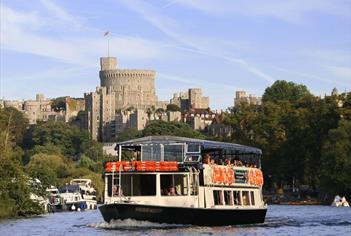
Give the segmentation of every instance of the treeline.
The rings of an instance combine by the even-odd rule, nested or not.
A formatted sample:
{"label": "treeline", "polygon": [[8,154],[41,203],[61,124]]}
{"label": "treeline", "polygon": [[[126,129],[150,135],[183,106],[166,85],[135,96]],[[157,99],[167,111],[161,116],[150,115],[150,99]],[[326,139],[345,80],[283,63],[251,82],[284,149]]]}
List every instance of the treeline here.
{"label": "treeline", "polygon": [[322,199],[331,199],[337,194],[351,195],[351,93],[333,94],[323,98],[312,95],[305,86],[283,81],[277,81],[271,87],[266,88],[263,98],[262,105],[253,105],[243,104],[229,109],[226,114],[225,123],[233,127],[233,134],[227,141],[260,147],[263,151],[263,158],[262,163],[266,181],[265,185],[266,189],[273,190],[285,187],[292,189],[293,185],[299,190],[303,189],[315,194]]}
{"label": "treeline", "polygon": [[[100,143],[90,140],[87,132],[69,124],[62,122],[42,122],[30,127],[28,125],[28,121],[21,112],[13,108],[0,109],[0,217],[22,216],[41,213],[41,207],[30,199],[30,194],[33,193],[41,196],[45,196],[45,189],[53,185],[57,187],[63,186],[73,178],[90,178],[97,191],[97,198],[101,199],[103,191],[103,182],[102,178],[103,168],[103,162],[109,158],[104,154]],[[42,185],[35,188],[29,183],[35,178],[39,179]]]}

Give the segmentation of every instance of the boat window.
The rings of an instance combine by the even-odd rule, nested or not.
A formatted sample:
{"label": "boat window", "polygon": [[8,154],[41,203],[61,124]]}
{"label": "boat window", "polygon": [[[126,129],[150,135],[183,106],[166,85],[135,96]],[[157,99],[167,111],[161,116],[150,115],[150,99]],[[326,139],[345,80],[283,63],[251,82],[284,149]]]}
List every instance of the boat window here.
{"label": "boat window", "polygon": [[183,174],[162,174],[160,175],[161,185],[161,195],[166,196],[183,196],[188,194],[188,180],[187,175]]}
{"label": "boat window", "polygon": [[215,190],[213,191],[214,203],[216,205],[223,205],[223,191],[221,190]]}
{"label": "boat window", "polygon": [[242,191],[242,193],[243,205],[247,206],[250,205],[250,200],[249,191]]}
{"label": "boat window", "polygon": [[251,199],[251,205],[255,205],[255,203],[254,192],[252,191],[250,191]]}
{"label": "boat window", "polygon": [[172,161],[183,162],[183,145],[179,145],[181,144],[177,145],[164,145],[164,161]]}
{"label": "boat window", "polygon": [[233,205],[233,195],[232,191],[224,191],[224,195],[225,205]]}
{"label": "boat window", "polygon": [[199,155],[191,155],[187,154],[185,160],[183,161],[188,162],[198,162],[201,156]]}
{"label": "boat window", "polygon": [[161,146],[159,145],[144,145],[146,146],[142,146],[142,160],[145,161],[161,161]]}
{"label": "boat window", "polygon": [[240,191],[233,191],[234,205],[242,205],[241,200]]}
{"label": "boat window", "polygon": [[192,152],[199,153],[200,151],[200,145],[198,144],[188,144],[187,147],[187,152]]}
{"label": "boat window", "polygon": [[[156,194],[156,175],[150,174],[122,174],[121,179],[121,192],[122,196],[155,196]],[[114,186],[113,184],[112,189],[111,193],[115,196],[118,196],[118,187],[117,187],[119,183],[118,175],[116,175],[114,181]]]}

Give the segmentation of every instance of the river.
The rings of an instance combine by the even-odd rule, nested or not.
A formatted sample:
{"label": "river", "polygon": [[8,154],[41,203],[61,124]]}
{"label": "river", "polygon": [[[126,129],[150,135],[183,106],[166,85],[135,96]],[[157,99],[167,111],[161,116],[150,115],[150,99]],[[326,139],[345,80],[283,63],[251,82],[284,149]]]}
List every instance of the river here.
{"label": "river", "polygon": [[180,225],[160,224],[134,220],[116,221],[109,224],[104,222],[98,210],[94,211],[76,212],[67,212],[43,215],[38,217],[4,220],[0,221],[0,236],[6,236],[29,235],[94,235],[351,235],[351,208],[337,208],[326,206],[291,206],[273,205],[269,207],[265,223],[257,225],[241,226],[211,227],[203,227],[184,225]]}

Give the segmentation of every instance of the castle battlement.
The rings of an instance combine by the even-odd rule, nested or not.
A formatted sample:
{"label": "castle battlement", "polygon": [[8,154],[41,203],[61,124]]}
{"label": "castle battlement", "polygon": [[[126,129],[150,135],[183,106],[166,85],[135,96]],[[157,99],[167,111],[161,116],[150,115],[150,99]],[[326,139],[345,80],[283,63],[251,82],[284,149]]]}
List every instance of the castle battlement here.
{"label": "castle battlement", "polygon": [[100,71],[100,78],[141,78],[139,79],[147,78],[154,79],[156,75],[156,72],[151,70],[147,70],[131,69],[113,69],[115,70],[110,70]]}

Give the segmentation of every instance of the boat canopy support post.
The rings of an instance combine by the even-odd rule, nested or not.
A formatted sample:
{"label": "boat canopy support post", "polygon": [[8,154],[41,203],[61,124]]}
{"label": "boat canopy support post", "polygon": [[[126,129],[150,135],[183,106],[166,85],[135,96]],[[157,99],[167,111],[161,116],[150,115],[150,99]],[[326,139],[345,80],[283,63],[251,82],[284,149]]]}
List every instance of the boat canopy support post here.
{"label": "boat canopy support post", "polygon": [[[119,167],[118,186],[118,194],[120,202],[122,201],[121,182],[121,174],[123,166],[121,164]],[[119,162],[121,162],[122,158],[122,145],[119,145],[118,149],[119,157]]]}

